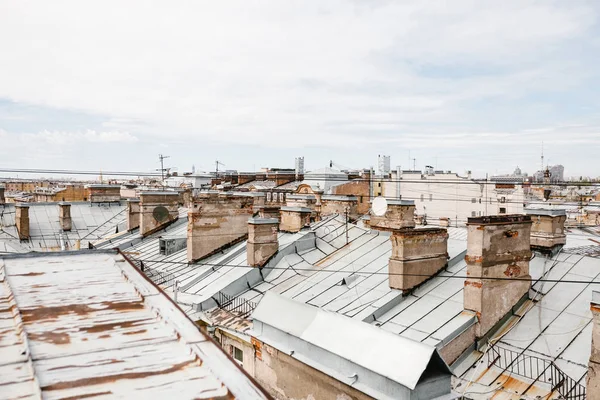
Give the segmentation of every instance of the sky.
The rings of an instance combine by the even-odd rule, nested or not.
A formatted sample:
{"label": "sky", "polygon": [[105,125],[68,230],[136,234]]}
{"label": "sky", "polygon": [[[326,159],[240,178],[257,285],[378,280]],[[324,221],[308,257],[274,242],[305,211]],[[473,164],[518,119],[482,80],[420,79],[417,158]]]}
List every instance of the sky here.
{"label": "sky", "polygon": [[513,171],[517,166],[530,174],[540,169],[542,142],[547,163],[564,165],[566,176],[600,176],[600,25],[600,3],[596,1],[464,0],[442,1],[230,0],[212,1],[0,1],[0,168],[28,168],[128,171],[152,171],[159,167],[158,154],[170,155],[166,165],[178,167],[180,171],[199,170],[213,171],[218,159],[229,169],[247,171],[264,167],[294,168],[294,157],[304,156],[307,170],[334,164],[347,168],[376,167],[378,154],[390,155],[392,166],[423,168],[426,164],[463,174],[470,169],[476,177]]}

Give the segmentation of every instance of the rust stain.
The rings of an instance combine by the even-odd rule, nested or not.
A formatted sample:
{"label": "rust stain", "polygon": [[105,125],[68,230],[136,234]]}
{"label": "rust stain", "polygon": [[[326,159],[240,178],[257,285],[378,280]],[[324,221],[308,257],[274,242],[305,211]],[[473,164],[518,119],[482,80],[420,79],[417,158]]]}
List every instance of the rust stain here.
{"label": "rust stain", "polygon": [[27,336],[29,340],[36,341],[43,341],[45,342],[59,345],[68,344],[70,343],[70,334],[63,332],[62,333],[56,332],[47,331],[40,333],[29,333]]}
{"label": "rust stain", "polygon": [[113,393],[110,391],[105,391],[101,392],[91,393],[67,397],[64,397],[61,399],[66,400],[76,400],[94,397],[106,395],[110,395]]}
{"label": "rust stain", "polygon": [[83,327],[79,328],[79,331],[84,331],[90,333],[97,333],[111,330],[117,327],[123,328],[127,328],[135,326],[145,320],[135,320],[133,321],[121,321],[112,323],[100,324],[88,327]]}
{"label": "rust stain", "polygon": [[134,335],[141,334],[147,332],[147,330],[146,329],[142,329],[140,330],[129,332],[125,332],[122,334],[127,335]]}
{"label": "rust stain", "polygon": [[520,276],[521,272],[521,268],[519,266],[515,265],[511,265],[507,267],[507,269],[502,273],[508,277],[516,277]]}
{"label": "rust stain", "polygon": [[483,283],[478,281],[465,280],[464,284],[465,288],[467,286],[472,286],[476,288],[481,288],[483,285]]}
{"label": "rust stain", "polygon": [[166,369],[158,371],[134,372],[123,373],[112,375],[91,377],[89,378],[84,378],[72,381],[68,381],[60,382],[42,387],[42,390],[48,391],[69,389],[77,387],[98,385],[107,383],[111,383],[123,379],[138,379],[152,376],[169,374],[181,370],[185,369],[193,365],[198,365],[197,359],[176,364]]}
{"label": "rust stain", "polygon": [[519,234],[518,231],[510,230],[508,230],[504,232],[504,234],[507,238],[511,238],[518,237]]}
{"label": "rust stain", "polygon": [[465,261],[468,263],[482,263],[483,259],[483,257],[481,256],[474,256],[466,255],[465,257]]}
{"label": "rust stain", "polygon": [[18,274],[14,274],[11,276],[38,276],[46,274],[42,272],[28,272],[30,273]]}
{"label": "rust stain", "polygon": [[42,307],[31,309],[21,311],[22,317],[24,323],[29,323],[37,321],[50,320],[56,320],[59,316],[72,314],[83,315],[104,310],[127,311],[139,310],[144,309],[144,304],[140,301],[133,302],[100,302],[105,308],[95,308],[82,304],[73,304],[61,306],[49,307]]}

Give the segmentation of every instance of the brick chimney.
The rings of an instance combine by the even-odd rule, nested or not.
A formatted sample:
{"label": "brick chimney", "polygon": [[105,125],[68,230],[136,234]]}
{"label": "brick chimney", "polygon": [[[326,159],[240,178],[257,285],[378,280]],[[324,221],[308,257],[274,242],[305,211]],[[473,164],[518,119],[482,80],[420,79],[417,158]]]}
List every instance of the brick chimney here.
{"label": "brick chimney", "polygon": [[356,217],[358,215],[357,210],[358,205],[358,201],[357,197],[353,196],[337,195],[321,195],[320,198],[321,203],[320,212],[321,215],[324,216],[335,214],[345,215],[348,211],[348,215]]}
{"label": "brick chimney", "polygon": [[178,210],[179,192],[155,191],[140,192],[139,212],[140,214],[140,233],[143,237],[149,235],[167,226],[178,218]]}
{"label": "brick chimney", "polygon": [[237,178],[238,184],[240,185],[256,180],[256,174],[254,173],[247,173],[239,172]]}
{"label": "brick chimney", "polygon": [[27,240],[30,238],[29,221],[29,205],[22,203],[18,203],[15,205],[16,217],[16,226],[18,234],[20,240]]}
{"label": "brick chimney", "polygon": [[88,193],[88,198],[91,203],[99,203],[118,202],[122,199],[120,193],[121,187],[118,185],[91,184],[86,186]]}
{"label": "brick chimney", "polygon": [[280,207],[278,206],[260,206],[262,207],[258,207],[258,209],[259,217],[264,219],[267,218],[273,218],[278,220],[279,222],[280,214]]}
{"label": "brick chimney", "polygon": [[130,231],[135,229],[140,226],[140,199],[127,199],[127,230]]}
{"label": "brick chimney", "polygon": [[590,306],[593,318],[592,327],[591,356],[590,356],[588,366],[586,389],[587,398],[591,400],[600,399],[600,292],[594,291],[592,293],[592,300]]}
{"label": "brick chimney", "polygon": [[4,196],[5,191],[5,187],[2,185],[0,185],[0,205],[4,205],[5,203],[5,194]]}
{"label": "brick chimney", "polygon": [[254,197],[250,196],[236,196],[229,194],[220,195],[212,193],[197,198],[193,208],[188,213],[187,250],[188,261],[196,261],[214,253],[224,247],[244,239],[248,233],[248,218],[253,215]]}
{"label": "brick chimney", "polygon": [[405,293],[433,276],[447,265],[448,258],[447,247],[448,234],[445,229],[437,228],[426,228],[420,229],[404,228],[398,230],[394,230],[391,236],[392,248],[392,254],[389,260],[389,282],[390,288],[401,290]]}
{"label": "brick chimney", "polygon": [[71,204],[63,202],[58,202],[59,210],[59,221],[62,231],[71,231],[72,227],[71,208]]}
{"label": "brick chimney", "polygon": [[564,209],[525,209],[525,214],[530,216],[532,221],[531,234],[531,248],[545,253],[553,253],[559,250],[566,242],[566,237],[564,229],[566,218],[566,213]]}
{"label": "brick chimney", "polygon": [[[529,262],[532,254],[530,247],[531,217],[524,215],[505,215],[468,218],[467,229],[468,233],[466,261],[467,265],[467,278],[464,284],[464,308],[476,312],[479,320],[476,330],[477,337],[482,337],[512,309],[527,294],[531,284],[531,277],[529,273]],[[509,280],[505,278],[519,278],[522,280]],[[502,278],[497,280],[489,278]]]}
{"label": "brick chimney", "polygon": [[373,229],[390,231],[388,230],[395,230],[405,228],[413,228],[416,226],[414,217],[415,209],[414,201],[398,200],[387,200],[387,212],[382,216],[370,215],[370,227]]}
{"label": "brick chimney", "polygon": [[278,227],[279,223],[278,219],[272,218],[252,218],[248,220],[248,232],[247,255],[248,265],[257,267],[261,267],[277,252],[279,247],[278,240]]}
{"label": "brick chimney", "polygon": [[312,211],[310,208],[304,207],[292,207],[287,206],[281,207],[280,214],[280,225],[279,227],[281,231],[294,233],[299,231],[303,228],[310,225],[310,219]]}

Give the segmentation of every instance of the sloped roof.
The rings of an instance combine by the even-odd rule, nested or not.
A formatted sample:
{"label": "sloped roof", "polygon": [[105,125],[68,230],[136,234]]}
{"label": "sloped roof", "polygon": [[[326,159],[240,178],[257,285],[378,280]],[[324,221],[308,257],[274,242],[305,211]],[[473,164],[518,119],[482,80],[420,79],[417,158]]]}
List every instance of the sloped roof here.
{"label": "sloped roof", "polygon": [[269,397],[232,361],[167,297],[120,255],[96,251],[45,255],[24,255],[0,260],[0,318],[3,328],[0,333],[0,398],[79,398],[97,396],[112,398],[175,398],[179,399],[218,398],[260,399]]}
{"label": "sloped roof", "polygon": [[[272,292],[267,292],[252,315],[253,320],[273,327],[300,339],[312,345],[341,357],[411,389],[415,388],[433,357],[439,358],[436,348],[388,332],[368,324],[292,300]],[[272,338],[255,328],[255,333],[260,340],[269,343]],[[360,343],[368,343],[368,349],[364,348]],[[410,360],[410,362],[399,362],[399,360]],[[451,373],[446,366],[446,373]]]}
{"label": "sloped roof", "polygon": [[15,223],[15,205],[10,203],[0,207],[0,242],[6,243],[0,249],[7,248],[6,252],[23,252],[57,250],[61,250],[61,241],[66,244],[66,250],[75,249],[79,240],[81,248],[87,248],[89,242],[93,242],[110,234],[114,234],[117,230],[122,231],[126,229],[126,207],[125,202],[117,203],[102,203],[94,204],[87,202],[71,202],[72,229],[68,233],[62,230],[59,221],[59,208],[58,203],[29,203],[29,217],[30,239],[26,241],[20,241]]}

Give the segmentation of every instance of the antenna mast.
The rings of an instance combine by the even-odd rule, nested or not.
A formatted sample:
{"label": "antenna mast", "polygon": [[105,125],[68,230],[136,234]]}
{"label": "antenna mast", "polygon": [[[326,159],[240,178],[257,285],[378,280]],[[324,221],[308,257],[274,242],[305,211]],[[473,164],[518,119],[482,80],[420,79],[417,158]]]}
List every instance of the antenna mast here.
{"label": "antenna mast", "polygon": [[164,159],[171,157],[169,156],[165,156],[161,154],[159,154],[159,158],[161,165],[161,170],[160,168],[161,174],[161,181],[164,181],[164,170],[165,172],[164,165]]}

